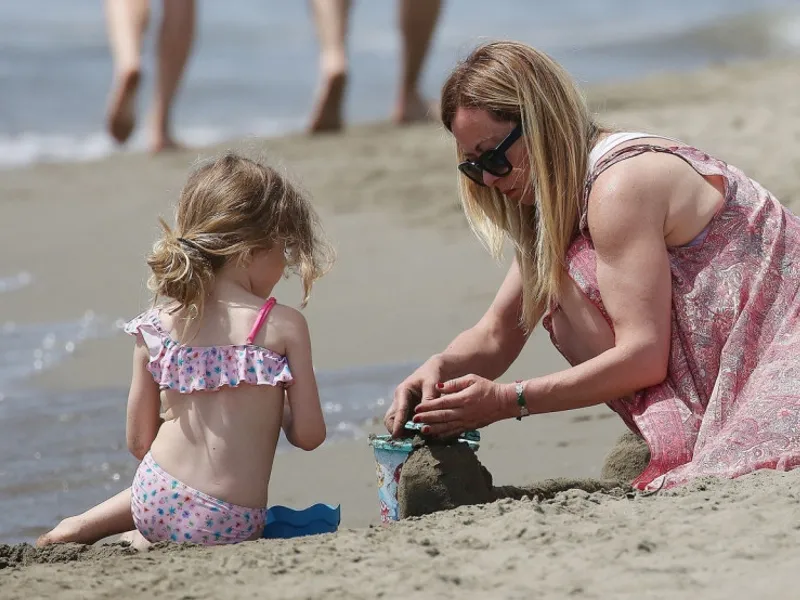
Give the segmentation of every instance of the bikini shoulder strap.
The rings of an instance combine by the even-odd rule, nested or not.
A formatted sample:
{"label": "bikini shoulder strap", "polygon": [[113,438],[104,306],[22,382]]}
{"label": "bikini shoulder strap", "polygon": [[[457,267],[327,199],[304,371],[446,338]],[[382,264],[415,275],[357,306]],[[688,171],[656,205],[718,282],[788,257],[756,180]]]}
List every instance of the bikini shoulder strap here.
{"label": "bikini shoulder strap", "polygon": [[276,303],[276,299],[274,297],[270,297],[261,308],[257,316],[255,323],[248,336],[246,342],[248,344],[253,344],[255,338],[268,316],[268,315]]}

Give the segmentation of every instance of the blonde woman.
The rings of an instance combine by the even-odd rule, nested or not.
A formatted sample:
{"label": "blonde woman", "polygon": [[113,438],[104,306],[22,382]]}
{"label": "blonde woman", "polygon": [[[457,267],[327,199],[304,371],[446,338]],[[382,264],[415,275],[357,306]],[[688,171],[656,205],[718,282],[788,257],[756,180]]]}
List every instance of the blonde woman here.
{"label": "blonde woman", "polygon": [[[430,435],[447,436],[506,419],[607,403],[650,448],[651,462],[633,484],[642,490],[677,485],[699,476],[735,477],[762,468],[789,470],[800,463],[800,393],[800,221],[761,186],[734,167],[682,143],[650,133],[608,131],[597,125],[573,82],[558,64],[541,52],[520,43],[498,42],[479,47],[451,73],[442,90],[442,122],[455,138],[459,160],[461,200],[476,235],[496,254],[505,238],[515,246],[515,260],[489,309],[479,322],[430,359],[399,386],[384,423],[397,436],[410,412]],[[518,356],[534,326],[541,321],[571,369],[510,384],[494,383]]]}

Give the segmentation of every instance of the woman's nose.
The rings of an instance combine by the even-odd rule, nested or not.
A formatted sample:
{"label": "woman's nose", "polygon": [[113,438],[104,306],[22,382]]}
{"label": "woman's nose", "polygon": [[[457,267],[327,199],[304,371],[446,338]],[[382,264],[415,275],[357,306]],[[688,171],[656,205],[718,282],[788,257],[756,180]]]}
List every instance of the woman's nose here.
{"label": "woman's nose", "polygon": [[494,184],[501,178],[494,175],[484,170],[482,176],[483,174],[483,183],[488,187],[494,187]]}

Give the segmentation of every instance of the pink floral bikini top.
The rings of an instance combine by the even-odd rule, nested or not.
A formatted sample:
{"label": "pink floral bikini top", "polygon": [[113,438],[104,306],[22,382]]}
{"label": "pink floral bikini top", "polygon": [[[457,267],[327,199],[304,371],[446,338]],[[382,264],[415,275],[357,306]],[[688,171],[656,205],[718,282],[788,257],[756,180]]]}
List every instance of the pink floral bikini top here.
{"label": "pink floral bikini top", "polygon": [[181,393],[190,393],[196,391],[214,391],[224,386],[235,387],[242,383],[254,385],[290,386],[294,381],[286,357],[266,348],[253,344],[253,340],[277,301],[271,297],[262,307],[244,345],[230,345],[203,347],[196,347],[180,344],[171,338],[161,322],[159,315],[161,309],[157,307],[150,309],[124,325],[124,331],[132,335],[141,334],[150,352],[150,358],[147,368],[161,389],[175,390]]}

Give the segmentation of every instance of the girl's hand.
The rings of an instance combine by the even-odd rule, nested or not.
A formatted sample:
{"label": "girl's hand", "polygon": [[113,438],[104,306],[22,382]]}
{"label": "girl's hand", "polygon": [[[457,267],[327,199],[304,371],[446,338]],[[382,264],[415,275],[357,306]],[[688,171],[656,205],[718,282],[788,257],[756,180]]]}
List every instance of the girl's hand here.
{"label": "girl's hand", "polygon": [[515,406],[515,393],[513,385],[496,383],[473,374],[438,384],[439,397],[434,399],[425,399],[415,407],[414,423],[424,423],[423,433],[443,438],[455,436],[469,430],[477,429],[511,416],[509,406]]}

